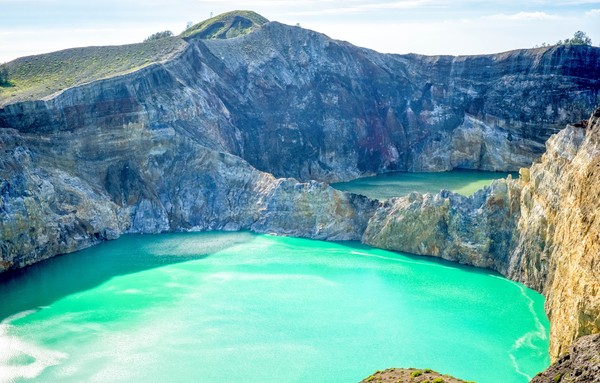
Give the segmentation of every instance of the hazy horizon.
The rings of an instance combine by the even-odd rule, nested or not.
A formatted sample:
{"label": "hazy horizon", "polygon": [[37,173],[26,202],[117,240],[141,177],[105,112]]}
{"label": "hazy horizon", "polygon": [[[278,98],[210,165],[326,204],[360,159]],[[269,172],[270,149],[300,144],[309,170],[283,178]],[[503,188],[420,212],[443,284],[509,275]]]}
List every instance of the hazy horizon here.
{"label": "hazy horizon", "polygon": [[116,45],[139,42],[154,32],[169,30],[177,35],[184,30],[188,22],[196,23],[218,14],[237,9],[252,10],[271,20],[304,27],[353,44],[386,53],[448,54],[454,55],[495,53],[515,49],[528,48],[570,37],[578,30],[586,32],[596,46],[600,41],[600,0],[531,1],[526,4],[513,0],[483,2],[470,0],[379,0],[375,1],[353,0],[248,0],[226,1],[202,0],[111,0],[79,2],[68,0],[0,0],[4,16],[0,31],[0,64],[23,56],[49,52],[68,48],[95,45]]}

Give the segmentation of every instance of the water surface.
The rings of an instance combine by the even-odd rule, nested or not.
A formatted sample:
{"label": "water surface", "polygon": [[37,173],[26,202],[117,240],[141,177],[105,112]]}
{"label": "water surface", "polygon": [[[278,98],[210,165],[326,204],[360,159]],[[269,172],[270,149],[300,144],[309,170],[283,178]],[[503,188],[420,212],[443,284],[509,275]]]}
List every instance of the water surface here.
{"label": "water surface", "polygon": [[510,174],[514,178],[518,178],[518,173],[494,172],[471,170],[454,170],[447,172],[411,173],[401,172],[386,173],[371,177],[360,178],[352,181],[332,184],[334,188],[368,196],[372,198],[381,199],[403,196],[415,191],[421,193],[437,193],[441,190],[445,189],[468,196],[487,185],[491,184],[493,180],[505,178]]}
{"label": "water surface", "polygon": [[359,244],[326,242],[240,233],[214,233],[204,234],[132,235],[66,256],[57,257],[12,276],[4,276],[0,284],[0,382],[328,382],[356,382],[377,370],[393,366],[431,368],[481,383],[524,382],[548,365],[548,322],[543,311],[543,297],[494,273],[371,248]]}

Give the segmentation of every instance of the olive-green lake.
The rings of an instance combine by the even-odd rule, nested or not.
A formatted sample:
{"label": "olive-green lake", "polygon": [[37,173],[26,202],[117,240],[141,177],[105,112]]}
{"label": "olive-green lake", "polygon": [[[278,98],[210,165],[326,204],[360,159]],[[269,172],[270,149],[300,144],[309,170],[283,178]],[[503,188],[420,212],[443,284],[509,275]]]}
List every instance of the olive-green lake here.
{"label": "olive-green lake", "polygon": [[246,233],[216,233],[130,235],[80,252],[54,258],[14,274],[0,277],[0,382],[324,382],[357,382],[376,370],[391,367],[429,368],[481,383],[523,383],[548,365],[548,322],[543,310],[543,296],[494,273],[431,259],[375,249],[355,243],[335,243]]}
{"label": "olive-green lake", "polygon": [[378,199],[386,199],[406,195],[414,191],[421,193],[439,193],[443,188],[463,195],[468,196],[485,186],[491,184],[493,180],[504,178],[510,175],[514,178],[518,178],[518,173],[493,172],[470,170],[454,170],[448,172],[430,173],[416,173],[398,172],[386,173],[371,177],[360,178],[352,181],[332,184],[334,188],[359,194]]}

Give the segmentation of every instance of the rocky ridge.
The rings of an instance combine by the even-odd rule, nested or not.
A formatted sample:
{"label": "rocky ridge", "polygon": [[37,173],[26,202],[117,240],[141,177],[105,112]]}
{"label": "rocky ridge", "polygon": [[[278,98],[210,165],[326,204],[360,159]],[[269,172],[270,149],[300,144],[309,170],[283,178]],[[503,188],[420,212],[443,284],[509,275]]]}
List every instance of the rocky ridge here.
{"label": "rocky ridge", "polygon": [[564,355],[555,363],[545,371],[532,378],[531,383],[555,383],[559,382],[566,383],[594,383],[600,381],[600,334],[583,336],[577,340],[570,349],[568,353]]}
{"label": "rocky ridge", "polygon": [[336,190],[312,180],[340,180],[387,170],[446,170],[458,167],[513,171],[537,158],[547,137],[568,121],[576,121],[600,102],[600,49],[588,47],[554,47],[469,57],[437,57],[385,55],[332,40],[318,33],[271,22],[247,35],[225,40],[190,39],[175,57],[131,73],[67,89],[53,98],[11,103],[3,98],[0,115],[0,272],[24,266],[56,254],[70,252],[128,232],[144,233],[189,230],[250,230],[331,240],[360,239],[374,246],[434,256],[493,269],[546,293],[552,326],[552,356],[557,358],[577,336],[598,332],[598,221],[595,216],[598,205],[598,115],[587,122],[587,128],[571,126],[549,140],[545,157],[517,180],[502,180],[468,198],[445,192],[435,195],[412,195],[383,203]]}

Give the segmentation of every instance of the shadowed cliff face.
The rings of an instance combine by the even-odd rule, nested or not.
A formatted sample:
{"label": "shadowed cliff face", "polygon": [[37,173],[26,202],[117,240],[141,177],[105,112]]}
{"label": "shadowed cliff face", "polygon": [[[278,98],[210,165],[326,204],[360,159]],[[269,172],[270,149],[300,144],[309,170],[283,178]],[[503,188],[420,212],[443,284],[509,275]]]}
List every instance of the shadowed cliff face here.
{"label": "shadowed cliff face", "polygon": [[390,170],[437,171],[461,168],[515,171],[542,155],[545,140],[569,122],[580,120],[600,102],[600,48],[567,46],[508,52],[495,55],[456,57],[444,56],[386,55],[333,40],[315,32],[271,22],[244,37],[221,40],[190,39],[180,55],[162,64],[156,64],[131,74],[67,90],[52,100],[6,105],[0,112],[0,124],[24,132],[76,129],[89,125],[108,127],[138,122],[153,129],[168,126],[209,148],[239,156],[256,168],[279,177],[294,177],[301,180],[339,181]]}
{"label": "shadowed cliff face", "polygon": [[241,132],[238,147],[230,148],[257,168],[281,176],[332,181],[388,170],[448,170],[456,167],[492,170],[515,170],[528,165],[542,153],[545,140],[569,122],[583,118],[599,103],[600,49],[587,47],[563,47],[511,52],[495,55],[463,57],[428,57],[412,55],[385,55],[332,40],[320,34],[271,22],[243,40],[195,41],[199,59],[216,74],[215,89],[231,114],[231,123]]}

